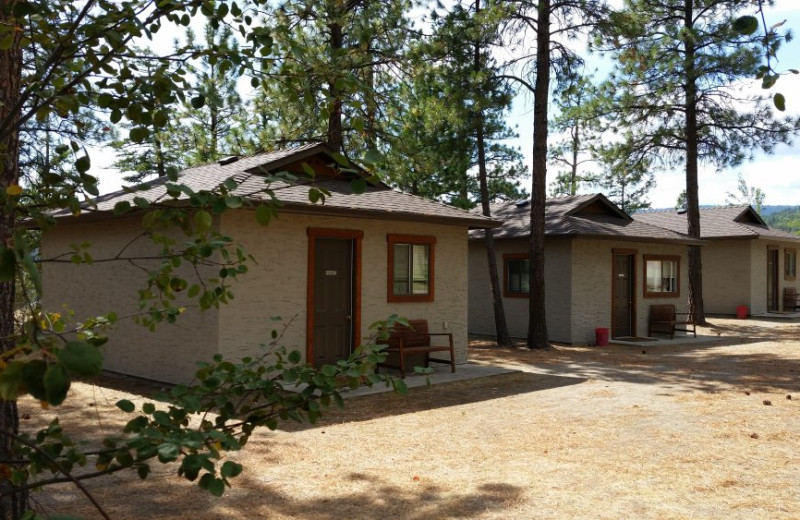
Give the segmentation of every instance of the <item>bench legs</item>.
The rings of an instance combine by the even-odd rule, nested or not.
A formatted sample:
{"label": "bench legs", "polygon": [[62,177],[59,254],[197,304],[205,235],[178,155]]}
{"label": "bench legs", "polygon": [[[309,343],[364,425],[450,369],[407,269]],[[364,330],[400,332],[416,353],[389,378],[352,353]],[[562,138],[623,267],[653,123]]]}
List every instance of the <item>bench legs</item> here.
{"label": "bench legs", "polygon": [[[412,352],[396,350],[389,350],[386,352],[397,354],[399,361],[399,365],[392,365],[385,363],[379,363],[376,366],[376,373],[378,373],[381,365],[398,368],[402,379],[404,379],[406,375],[406,355],[419,355],[423,352]],[[430,362],[433,362],[445,364],[449,364],[451,367],[451,373],[455,373],[455,362],[453,350],[450,350],[450,359],[431,358],[429,352],[425,352],[425,362],[424,366],[428,369]]]}

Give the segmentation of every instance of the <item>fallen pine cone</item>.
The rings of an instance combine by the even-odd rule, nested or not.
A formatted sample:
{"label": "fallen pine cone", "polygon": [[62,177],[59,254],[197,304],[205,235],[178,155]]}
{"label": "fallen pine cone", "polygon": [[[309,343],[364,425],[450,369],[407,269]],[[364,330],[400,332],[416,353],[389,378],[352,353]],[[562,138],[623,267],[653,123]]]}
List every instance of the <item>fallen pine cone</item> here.
{"label": "fallen pine cone", "polygon": [[792,397],[790,394],[786,396],[787,401],[788,400],[791,400],[792,398]]}
{"label": "fallen pine cone", "polygon": [[756,433],[753,433],[749,436],[754,439],[758,439],[759,437],[760,436]]}
{"label": "fallen pine cone", "polygon": [[751,393],[749,391],[745,391],[744,394],[749,396]]}
{"label": "fallen pine cone", "polygon": [[771,406],[772,404],[773,403],[769,400],[764,400],[763,403],[765,406]]}

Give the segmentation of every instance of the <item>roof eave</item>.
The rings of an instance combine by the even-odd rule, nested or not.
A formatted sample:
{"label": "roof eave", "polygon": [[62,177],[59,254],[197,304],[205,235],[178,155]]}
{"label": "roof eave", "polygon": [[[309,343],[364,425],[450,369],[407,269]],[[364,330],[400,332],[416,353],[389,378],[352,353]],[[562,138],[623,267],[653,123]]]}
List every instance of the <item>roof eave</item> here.
{"label": "roof eave", "polygon": [[[316,145],[281,158],[268,163],[257,166],[244,170],[245,172],[249,173],[262,175],[273,172],[289,164],[306,159],[320,153],[325,154],[332,161],[339,165],[334,156],[337,152],[326,143],[321,142]],[[347,160],[347,166],[357,171],[358,176],[367,180],[371,175],[362,166],[345,157]],[[386,184],[381,181],[373,181],[369,183],[375,186],[389,188]]]}
{"label": "roof eave", "polygon": [[502,223],[485,217],[474,218],[470,217],[452,217],[428,214],[347,208],[327,206],[323,204],[317,205],[293,203],[284,203],[278,210],[279,214],[283,212],[294,213],[337,216],[347,216],[357,218],[367,218],[371,219],[380,218],[391,220],[418,222],[433,222],[442,224],[466,226],[470,229],[487,229],[499,227]]}

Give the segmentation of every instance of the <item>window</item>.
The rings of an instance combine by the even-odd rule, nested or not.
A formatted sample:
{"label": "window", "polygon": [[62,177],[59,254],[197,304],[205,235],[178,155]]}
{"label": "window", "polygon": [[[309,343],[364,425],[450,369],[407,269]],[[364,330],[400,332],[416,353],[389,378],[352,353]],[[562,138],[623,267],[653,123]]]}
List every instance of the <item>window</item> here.
{"label": "window", "polygon": [[530,263],[528,254],[507,254],[503,256],[504,264],[504,297],[527,297],[529,293],[530,283]]}
{"label": "window", "polygon": [[666,297],[679,295],[679,286],[680,278],[679,273],[680,261],[680,257],[674,256],[644,255],[645,297]]}
{"label": "window", "polygon": [[430,236],[400,235],[388,234],[387,238],[388,246],[388,290],[387,301],[395,302],[434,301],[434,254],[436,238]]}
{"label": "window", "polygon": [[788,249],[788,248],[784,250],[784,278],[787,280],[796,280],[796,261],[797,253],[796,249]]}

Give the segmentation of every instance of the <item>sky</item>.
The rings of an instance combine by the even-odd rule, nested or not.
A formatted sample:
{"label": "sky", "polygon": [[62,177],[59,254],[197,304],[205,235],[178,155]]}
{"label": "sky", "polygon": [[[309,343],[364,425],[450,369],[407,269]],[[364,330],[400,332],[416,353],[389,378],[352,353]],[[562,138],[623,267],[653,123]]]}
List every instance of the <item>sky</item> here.
{"label": "sky", "polygon": [[[773,156],[755,152],[753,161],[731,170],[718,171],[713,167],[701,166],[699,177],[699,199],[701,205],[726,205],[726,193],[738,193],[738,174],[741,173],[748,186],[760,188],[765,194],[764,205],[800,205],[800,136],[794,145],[777,147]],[[519,134],[519,138],[509,143],[520,148],[529,167],[532,163],[532,134],[533,96],[521,94],[516,97],[509,121]],[[674,208],[678,197],[685,187],[685,174],[681,169],[671,172],[659,173],[656,177],[657,186],[649,193],[648,198],[653,208]],[[783,28],[791,28],[796,37],[800,38],[800,1],[780,1],[778,6],[765,12],[768,25],[787,20]],[[800,115],[800,75],[785,74],[769,92],[769,96],[780,91],[787,99],[785,114]],[[800,39],[797,39],[785,45],[779,52],[777,70],[800,69]],[[761,92],[760,81],[753,79],[753,88]],[[548,186],[556,174],[551,171],[548,175]],[[598,189],[587,188],[582,191],[588,193]],[[592,64],[587,64],[587,69],[593,69]]]}
{"label": "sky", "polygon": [[[699,191],[700,203],[704,205],[717,205],[726,204],[726,193],[737,193],[738,173],[742,174],[748,186],[759,188],[765,193],[765,205],[800,205],[800,139],[795,139],[798,143],[792,146],[780,146],[772,156],[756,153],[753,161],[733,170],[717,171],[712,167],[701,167],[699,179]],[[508,123],[519,133],[519,138],[508,143],[520,148],[530,168],[532,161],[532,132],[533,96],[521,91],[515,99]],[[648,196],[653,208],[670,208],[675,206],[678,195],[684,190],[685,178],[683,171],[677,171],[660,173],[656,176],[657,185]],[[101,194],[115,191],[121,187],[121,175],[110,167],[114,160],[113,152],[107,148],[94,148],[91,152],[94,166],[93,173],[99,176]],[[800,37],[800,2],[794,1],[779,2],[777,7],[766,12],[767,24],[774,24],[786,19],[785,27],[791,28]],[[800,115],[800,75],[787,74],[782,77],[769,93],[780,92],[786,96],[787,114]],[[796,40],[784,46],[779,53],[778,70],[800,69],[800,40]],[[753,78],[753,88],[760,90],[758,81]],[[550,170],[548,185],[554,176],[554,167]],[[583,192],[595,191],[590,188]]]}

